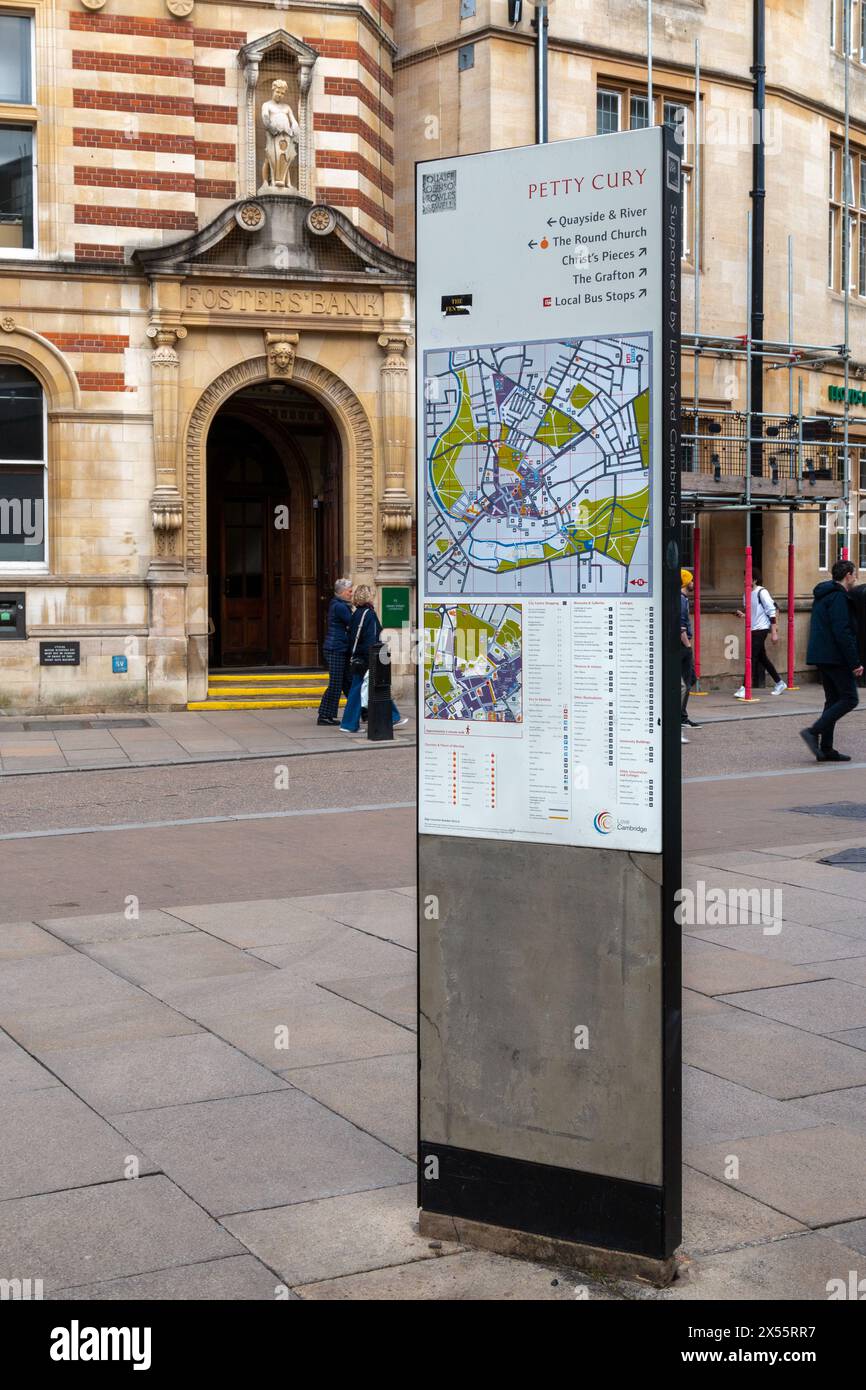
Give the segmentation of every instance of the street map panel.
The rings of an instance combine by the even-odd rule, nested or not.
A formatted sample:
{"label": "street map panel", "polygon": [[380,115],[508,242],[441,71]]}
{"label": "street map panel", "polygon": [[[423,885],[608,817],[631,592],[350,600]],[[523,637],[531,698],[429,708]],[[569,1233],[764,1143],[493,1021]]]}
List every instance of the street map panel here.
{"label": "street map panel", "polygon": [[649,596],[651,592],[651,333],[639,333],[428,351],[425,356],[425,558],[427,595],[490,595]]}
{"label": "street map panel", "polygon": [[425,658],[424,715],[426,719],[470,721],[492,724],[520,724],[523,717],[523,686],[522,613],[520,604],[429,604],[425,605]]}

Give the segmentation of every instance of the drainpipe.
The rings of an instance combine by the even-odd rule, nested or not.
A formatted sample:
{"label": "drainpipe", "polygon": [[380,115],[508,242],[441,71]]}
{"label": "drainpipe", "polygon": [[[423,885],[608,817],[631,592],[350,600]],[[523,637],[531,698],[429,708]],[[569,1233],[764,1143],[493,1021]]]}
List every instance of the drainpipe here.
{"label": "drainpipe", "polygon": [[[764,336],[764,254],[765,232],[765,128],[766,102],[766,51],[765,0],[753,0],[753,64],[751,70],[754,81],[752,188],[752,220],[750,333],[754,347],[761,349]],[[763,436],[763,357],[760,349],[753,355],[751,370],[751,390],[752,434]],[[762,473],[762,446],[759,442],[751,446],[750,467],[753,475]]]}

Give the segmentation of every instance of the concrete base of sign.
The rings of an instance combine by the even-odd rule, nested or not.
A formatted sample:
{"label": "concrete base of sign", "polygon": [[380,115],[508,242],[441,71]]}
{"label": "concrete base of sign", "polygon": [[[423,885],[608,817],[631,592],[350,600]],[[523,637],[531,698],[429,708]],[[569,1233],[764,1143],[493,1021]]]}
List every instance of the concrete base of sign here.
{"label": "concrete base of sign", "polygon": [[436,1240],[445,1240],[507,1256],[575,1269],[596,1277],[639,1279],[660,1288],[667,1287],[674,1279],[679,1265],[676,1256],[661,1260],[630,1253],[562,1240],[422,1210],[419,1219],[420,1235]]}

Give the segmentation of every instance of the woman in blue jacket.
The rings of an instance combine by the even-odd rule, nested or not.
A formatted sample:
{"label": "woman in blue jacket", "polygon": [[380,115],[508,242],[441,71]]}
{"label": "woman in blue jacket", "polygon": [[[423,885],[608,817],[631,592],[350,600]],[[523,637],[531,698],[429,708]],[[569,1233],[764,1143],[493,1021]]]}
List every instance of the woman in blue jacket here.
{"label": "woman in blue jacket", "polygon": [[327,631],[323,649],[329,672],[328,685],[320,701],[317,725],[336,725],[340,696],[348,690],[347,656],[349,644],[348,632],[352,616],[352,585],[350,579],[338,579],[334,587],[334,596],[329,605]]}
{"label": "woman in blue jacket", "polygon": [[[344,733],[357,733],[360,726],[361,704],[361,694],[364,677],[369,667],[370,647],[378,641],[383,627],[373,607],[373,594],[369,586],[359,585],[354,592],[355,609],[349,626],[348,639],[347,662],[352,681],[340,727]],[[392,720],[395,727],[404,725],[409,721],[400,715],[398,708],[392,700]]]}

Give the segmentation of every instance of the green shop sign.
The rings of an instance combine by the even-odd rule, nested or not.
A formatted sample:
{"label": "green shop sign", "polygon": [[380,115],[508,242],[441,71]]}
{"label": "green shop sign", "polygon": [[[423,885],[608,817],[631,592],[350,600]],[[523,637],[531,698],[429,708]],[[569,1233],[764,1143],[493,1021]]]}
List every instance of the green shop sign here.
{"label": "green shop sign", "polygon": [[[859,405],[866,405],[866,390],[861,390],[849,388],[847,395],[848,404]],[[846,393],[843,387],[831,385],[828,388],[828,397],[830,401],[844,403],[846,397]]]}
{"label": "green shop sign", "polygon": [[410,588],[401,587],[382,587],[381,620],[384,628],[391,629],[399,629],[410,623]]}

